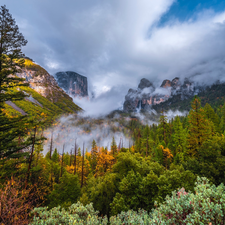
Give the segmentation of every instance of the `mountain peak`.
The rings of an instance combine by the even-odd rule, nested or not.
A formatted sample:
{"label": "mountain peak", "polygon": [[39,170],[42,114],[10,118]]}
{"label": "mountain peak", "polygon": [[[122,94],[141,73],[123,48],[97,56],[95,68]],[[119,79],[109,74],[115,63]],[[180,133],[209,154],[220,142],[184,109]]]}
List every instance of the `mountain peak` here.
{"label": "mountain peak", "polygon": [[160,87],[167,88],[167,87],[171,87],[172,83],[170,80],[167,79],[163,81]]}
{"label": "mountain peak", "polygon": [[142,78],[138,86],[139,89],[143,90],[144,88],[153,87],[154,87],[152,83],[147,79],[146,78]]}

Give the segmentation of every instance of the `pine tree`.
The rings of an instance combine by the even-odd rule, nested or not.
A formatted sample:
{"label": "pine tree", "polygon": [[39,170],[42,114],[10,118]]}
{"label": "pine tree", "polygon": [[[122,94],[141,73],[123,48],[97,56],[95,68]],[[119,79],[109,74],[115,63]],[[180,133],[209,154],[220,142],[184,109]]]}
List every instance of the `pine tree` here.
{"label": "pine tree", "polygon": [[200,99],[196,96],[195,97],[191,104],[192,108],[192,109],[189,114],[188,119],[189,117],[189,131],[187,140],[188,144],[188,155],[192,156],[193,157],[198,155],[198,151],[201,147],[203,143],[213,135],[212,132],[212,123],[209,122],[206,118],[203,108],[201,108],[201,103]]}
{"label": "pine tree", "polygon": [[222,114],[221,119],[220,128],[223,134],[225,130],[225,102],[222,108]]}
{"label": "pine tree", "polygon": [[163,113],[160,117],[160,123],[159,123],[157,131],[159,139],[161,140],[159,141],[165,141],[163,142],[167,145],[169,141],[170,135],[170,127],[168,123],[167,122],[167,115],[166,117]]}
{"label": "pine tree", "polygon": [[117,146],[114,136],[113,137],[111,145],[111,153],[114,157],[117,152]]}
{"label": "pine tree", "polygon": [[94,173],[97,165],[98,150],[98,148],[95,140],[92,141],[91,156],[91,161],[90,161],[92,170]]}
{"label": "pine tree", "polygon": [[[19,31],[19,29],[16,23],[6,6],[1,6],[0,11],[0,158],[9,158],[16,157],[22,154],[17,154],[20,150],[31,144],[31,142],[25,142],[21,143],[21,140],[26,136],[27,132],[25,128],[25,124],[27,121],[26,117],[22,116],[15,118],[9,118],[3,113],[4,105],[5,101],[14,101],[23,99],[25,95],[22,91],[15,89],[15,87],[26,86],[23,79],[16,77],[15,75],[24,65],[23,53],[21,51],[21,47],[26,45],[27,43],[24,37]],[[9,90],[14,87],[13,91]]]}
{"label": "pine tree", "polygon": [[212,107],[207,103],[204,108],[204,112],[207,119],[213,122],[214,125],[217,132],[220,132],[220,125],[219,127],[220,121],[218,115],[217,115]]}
{"label": "pine tree", "polygon": [[185,130],[184,130],[181,122],[180,121],[180,120],[179,116],[176,116],[174,121],[173,126],[174,131],[172,136],[173,144],[172,144],[175,151],[173,152],[175,156],[180,151],[184,151],[186,146],[186,134]]}

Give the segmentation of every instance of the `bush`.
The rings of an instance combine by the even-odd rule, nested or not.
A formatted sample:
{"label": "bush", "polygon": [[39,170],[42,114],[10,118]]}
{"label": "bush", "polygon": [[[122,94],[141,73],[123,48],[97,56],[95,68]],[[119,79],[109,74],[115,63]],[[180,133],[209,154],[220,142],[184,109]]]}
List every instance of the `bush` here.
{"label": "bush", "polygon": [[[205,224],[214,225],[218,224],[225,225],[225,186],[222,184],[217,187],[210,184],[208,179],[198,177],[196,182],[195,193],[188,193],[183,188],[178,191],[174,191],[171,197],[167,196],[165,202],[159,205],[155,203],[156,208],[149,214],[144,210],[140,210],[137,212],[130,210],[119,214],[110,218],[110,225],[117,225],[139,224],[148,225],[156,225],[160,224],[169,225],[185,224],[207,225]],[[67,212],[59,207],[48,211],[47,208],[38,208],[34,210],[34,213],[40,215],[34,217],[33,225],[46,224],[46,225],[61,224],[107,224],[107,217],[102,218],[97,216],[99,213],[94,211],[92,204],[90,204],[85,207],[79,202],[71,206]]]}
{"label": "bush", "polygon": [[173,192],[172,197],[167,197],[165,203],[161,204],[157,209],[153,210],[151,217],[150,224],[203,224],[201,225],[210,224],[225,224],[225,186],[222,184],[217,187],[214,185],[210,185],[208,179],[198,177],[196,182],[195,193],[188,193],[183,189],[177,192],[175,191]]}
{"label": "bush", "polygon": [[89,204],[85,206],[79,202],[78,203],[71,205],[67,211],[59,206],[52,209],[48,211],[48,207],[42,208],[36,208],[32,211],[35,215],[31,224],[32,225],[46,225],[65,224],[70,225],[74,224],[79,225],[94,225],[92,224],[99,225],[107,225],[108,221],[107,217],[102,218],[98,216],[98,211],[95,211],[92,204]]}

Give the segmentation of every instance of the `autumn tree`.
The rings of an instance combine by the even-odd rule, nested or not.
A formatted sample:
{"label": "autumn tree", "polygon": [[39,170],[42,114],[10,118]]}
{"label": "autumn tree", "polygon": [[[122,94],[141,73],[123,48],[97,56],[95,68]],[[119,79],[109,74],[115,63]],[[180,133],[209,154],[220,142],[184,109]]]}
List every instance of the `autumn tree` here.
{"label": "autumn tree", "polygon": [[102,149],[101,147],[98,155],[96,169],[95,176],[101,176],[105,175],[105,173],[110,171],[114,162],[114,157],[110,154],[109,153],[107,150],[102,147]]}
{"label": "autumn tree", "polygon": [[30,212],[33,208],[33,207],[38,205],[39,195],[35,186],[29,187],[25,190],[23,188],[23,182],[11,178],[10,180],[6,180],[6,182],[5,182],[0,190],[0,218],[1,224],[9,224],[13,225],[22,224],[29,224],[29,216]]}

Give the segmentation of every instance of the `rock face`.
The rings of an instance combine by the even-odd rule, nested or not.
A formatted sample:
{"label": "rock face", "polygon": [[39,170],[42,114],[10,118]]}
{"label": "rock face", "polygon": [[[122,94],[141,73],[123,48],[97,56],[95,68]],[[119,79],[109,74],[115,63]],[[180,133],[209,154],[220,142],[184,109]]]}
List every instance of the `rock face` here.
{"label": "rock face", "polygon": [[166,101],[172,96],[177,95],[181,95],[181,99],[185,99],[190,96],[193,96],[196,91],[195,87],[193,82],[191,82],[187,79],[184,80],[183,85],[180,80],[177,76],[172,81],[168,80],[164,80],[161,85],[161,86],[156,88],[150,81],[145,78],[141,79],[140,83],[138,86],[137,90],[131,89],[129,89],[128,94],[125,96],[124,109],[125,112],[134,112],[139,110],[142,109],[146,110],[152,108],[152,106],[154,106]]}
{"label": "rock face", "polygon": [[87,77],[81,75],[77,73],[70,71],[66,71],[68,72],[59,72],[55,75],[57,82],[59,86],[60,87],[65,90],[68,95],[75,97],[79,96],[82,97],[87,97],[88,95],[88,88]]}
{"label": "rock face", "polygon": [[47,71],[44,73],[38,73],[38,71],[28,68],[24,67],[26,68],[22,69],[21,73],[17,73],[16,75],[22,78],[25,78],[27,82],[29,82],[30,87],[47,99],[54,103],[58,101],[59,98],[64,98],[66,93],[58,86],[56,81],[53,76],[50,75]]}
{"label": "rock face", "polygon": [[[35,91],[56,105],[63,110],[67,111],[68,112],[75,112],[80,110],[82,109],[75,104],[74,104],[73,100],[63,89],[59,87],[54,77],[52,76],[43,68],[29,59],[25,59],[25,66],[21,71],[21,72],[16,74],[17,76],[21,78],[25,78],[27,83],[29,83],[30,88],[34,89]],[[30,96],[25,99],[28,101],[30,101],[42,107],[39,102],[35,102],[35,99],[31,96]]]}

